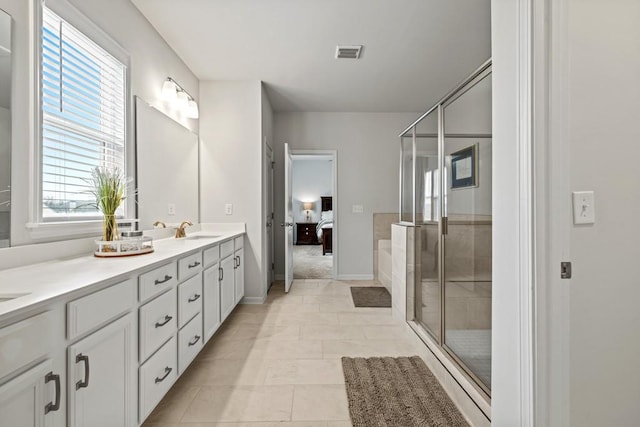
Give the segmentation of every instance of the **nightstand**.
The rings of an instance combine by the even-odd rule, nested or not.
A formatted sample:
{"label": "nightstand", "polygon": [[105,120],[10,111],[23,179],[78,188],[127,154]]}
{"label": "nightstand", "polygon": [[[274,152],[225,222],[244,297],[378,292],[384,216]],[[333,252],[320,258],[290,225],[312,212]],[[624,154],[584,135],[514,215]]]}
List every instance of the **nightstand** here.
{"label": "nightstand", "polygon": [[303,223],[296,223],[296,245],[309,245],[318,244],[317,236],[316,231],[317,223]]}

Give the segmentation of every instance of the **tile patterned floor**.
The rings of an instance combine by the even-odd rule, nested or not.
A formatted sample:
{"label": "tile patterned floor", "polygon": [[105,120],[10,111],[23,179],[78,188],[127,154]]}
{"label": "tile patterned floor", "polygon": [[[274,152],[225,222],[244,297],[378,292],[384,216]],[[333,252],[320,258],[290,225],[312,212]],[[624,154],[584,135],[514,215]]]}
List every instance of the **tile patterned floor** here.
{"label": "tile patterned floor", "polygon": [[285,294],[282,284],[273,286],[264,305],[239,305],[147,420],[143,427],[350,427],[348,408],[340,357],[345,356],[405,356],[420,354],[421,350],[401,323],[393,319],[389,308],[354,308],[349,287],[379,285],[369,281],[346,282],[321,279],[295,281],[289,294]]}

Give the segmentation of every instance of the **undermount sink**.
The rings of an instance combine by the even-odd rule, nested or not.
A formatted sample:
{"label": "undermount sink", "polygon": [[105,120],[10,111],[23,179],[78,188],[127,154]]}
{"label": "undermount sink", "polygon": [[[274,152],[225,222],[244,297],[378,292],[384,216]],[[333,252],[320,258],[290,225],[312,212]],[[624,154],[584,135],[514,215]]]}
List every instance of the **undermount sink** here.
{"label": "undermount sink", "polygon": [[210,239],[220,237],[219,235],[207,234],[199,234],[197,235],[187,236],[186,239],[189,240]]}
{"label": "undermount sink", "polygon": [[29,293],[16,293],[12,294],[0,294],[0,303],[13,300],[14,299],[24,296],[29,295]]}

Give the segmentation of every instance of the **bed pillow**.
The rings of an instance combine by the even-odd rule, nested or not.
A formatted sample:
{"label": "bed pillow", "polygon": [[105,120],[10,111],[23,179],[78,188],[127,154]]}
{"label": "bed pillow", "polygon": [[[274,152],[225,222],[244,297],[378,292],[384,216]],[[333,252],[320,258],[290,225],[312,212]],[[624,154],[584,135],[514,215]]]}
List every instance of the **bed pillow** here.
{"label": "bed pillow", "polygon": [[321,213],[321,220],[333,220],[333,211],[324,211],[322,212]]}

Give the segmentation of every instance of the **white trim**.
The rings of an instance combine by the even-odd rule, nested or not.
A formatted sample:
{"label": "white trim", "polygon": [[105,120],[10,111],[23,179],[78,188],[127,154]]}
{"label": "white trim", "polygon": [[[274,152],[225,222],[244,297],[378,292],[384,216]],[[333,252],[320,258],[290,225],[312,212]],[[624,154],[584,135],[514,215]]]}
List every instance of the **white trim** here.
{"label": "white trim", "polygon": [[372,274],[342,274],[337,276],[336,280],[372,280],[374,279],[374,275]]}
{"label": "white trim", "polygon": [[533,78],[534,29],[532,25],[534,9],[538,2],[552,0],[518,0],[511,2],[493,0],[492,5],[493,105],[494,163],[493,198],[494,223],[493,234],[494,247],[493,266],[494,284],[493,288],[492,387],[492,422],[498,425],[515,425],[529,427],[536,425],[551,425],[534,420],[534,367],[535,342],[534,319],[534,243],[534,196],[533,115],[534,111]]}
{"label": "white trim", "polygon": [[570,220],[558,222],[557,218],[570,218],[571,210],[570,203],[566,195],[570,193],[569,143],[567,123],[568,111],[568,0],[532,0],[533,4],[534,68],[534,148],[535,222],[534,226],[535,254],[535,297],[534,410],[533,416],[536,425],[570,425],[570,419],[570,361],[569,357],[570,327],[569,281],[559,278],[559,261],[570,260]]}
{"label": "white trim", "polygon": [[[335,280],[341,280],[338,273],[339,269],[338,262],[339,245],[337,236],[339,236],[339,221],[338,186],[338,154],[337,150],[311,150],[306,149],[302,150],[290,150],[292,157],[303,156],[308,159],[309,156],[319,156],[324,158],[331,157],[332,163],[332,194],[332,208],[334,212],[332,239],[332,249],[333,267],[332,278]],[[370,276],[373,280],[373,275]]]}
{"label": "white trim", "polygon": [[266,300],[266,296],[262,296],[264,297],[243,297],[239,304],[243,304],[252,305],[255,304],[263,304]]}

